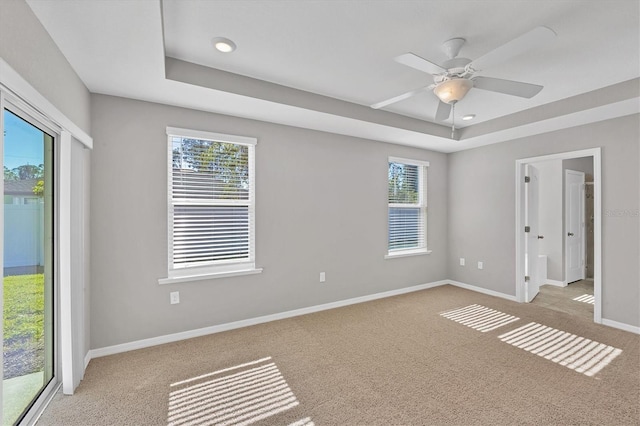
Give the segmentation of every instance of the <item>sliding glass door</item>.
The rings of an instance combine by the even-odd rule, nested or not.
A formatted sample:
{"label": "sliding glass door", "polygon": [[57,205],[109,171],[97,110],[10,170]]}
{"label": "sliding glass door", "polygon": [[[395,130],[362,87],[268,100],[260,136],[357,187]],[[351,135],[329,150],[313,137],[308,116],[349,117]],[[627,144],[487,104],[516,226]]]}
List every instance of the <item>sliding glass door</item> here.
{"label": "sliding glass door", "polygon": [[53,166],[54,132],[19,109],[7,106],[2,110],[3,135],[4,200],[3,211],[3,363],[2,420],[4,425],[16,424],[21,421],[43,394],[55,385],[55,325],[54,258],[54,191]]}

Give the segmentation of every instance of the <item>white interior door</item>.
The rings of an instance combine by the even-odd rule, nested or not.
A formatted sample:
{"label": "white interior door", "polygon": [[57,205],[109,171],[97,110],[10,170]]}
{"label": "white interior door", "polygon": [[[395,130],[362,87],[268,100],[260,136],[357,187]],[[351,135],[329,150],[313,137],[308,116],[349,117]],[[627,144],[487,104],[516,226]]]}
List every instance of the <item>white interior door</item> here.
{"label": "white interior door", "polygon": [[584,193],[585,173],[571,170],[565,170],[565,260],[566,282],[569,283],[580,280],[585,278],[585,257],[584,212]]}
{"label": "white interior door", "polygon": [[525,232],[525,275],[529,278],[525,283],[525,302],[531,302],[539,292],[540,283],[540,279],[538,271],[539,239],[538,227],[539,191],[539,172],[534,166],[527,164],[525,172],[529,178],[529,182],[525,184],[525,222],[529,232]]}

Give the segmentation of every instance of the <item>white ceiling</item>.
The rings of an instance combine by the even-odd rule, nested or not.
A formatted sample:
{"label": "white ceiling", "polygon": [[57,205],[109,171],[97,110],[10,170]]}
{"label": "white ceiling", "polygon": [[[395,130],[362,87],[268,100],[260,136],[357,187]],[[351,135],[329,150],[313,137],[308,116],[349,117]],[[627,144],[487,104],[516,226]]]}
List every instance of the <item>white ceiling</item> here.
{"label": "white ceiling", "polygon": [[[91,92],[163,103],[449,152],[602,119],[638,112],[638,92],[584,105],[582,94],[640,77],[640,4],[637,0],[581,1],[429,1],[231,0],[110,0],[26,0]],[[477,115],[460,134],[460,141],[448,140],[450,123],[433,123],[437,100],[430,91],[374,112],[368,105],[433,82],[429,75],[394,62],[393,57],[410,51],[439,64],[447,59],[441,48],[442,42],[455,36],[467,39],[459,55],[473,60],[541,24],[550,28],[558,34],[553,43],[480,72],[484,75],[544,85],[543,91],[530,100],[474,89],[456,106],[457,126],[462,115],[472,113]],[[550,105],[564,106],[556,116],[525,121],[512,119],[520,112],[542,111]],[[222,35],[236,42],[238,49],[229,55],[218,52],[211,46],[211,39]],[[165,64],[176,63],[165,56],[185,61],[174,75],[165,74]]]}

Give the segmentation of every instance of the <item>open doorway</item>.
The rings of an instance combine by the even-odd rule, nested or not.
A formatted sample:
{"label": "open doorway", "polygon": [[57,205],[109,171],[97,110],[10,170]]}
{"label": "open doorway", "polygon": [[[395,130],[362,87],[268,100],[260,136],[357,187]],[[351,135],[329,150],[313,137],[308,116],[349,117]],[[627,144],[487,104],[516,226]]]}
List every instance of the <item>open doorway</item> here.
{"label": "open doorway", "polygon": [[[516,160],[516,298],[522,302],[531,302],[579,316],[593,318],[594,322],[601,323],[601,229],[600,148]],[[533,217],[536,223],[529,224]]]}

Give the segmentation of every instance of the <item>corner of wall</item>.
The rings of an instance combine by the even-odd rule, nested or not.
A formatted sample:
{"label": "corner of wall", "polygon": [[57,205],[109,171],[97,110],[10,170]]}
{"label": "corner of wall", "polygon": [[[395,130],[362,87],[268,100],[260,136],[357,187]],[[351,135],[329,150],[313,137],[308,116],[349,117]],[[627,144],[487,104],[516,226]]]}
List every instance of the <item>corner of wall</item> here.
{"label": "corner of wall", "polygon": [[26,1],[0,1],[2,9],[0,16],[0,57],[25,79],[28,83],[86,133],[90,134],[90,123],[89,90],[60,50]]}

